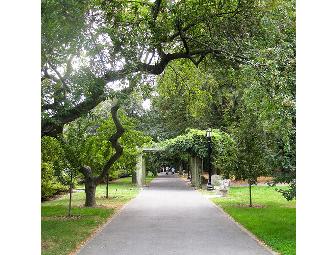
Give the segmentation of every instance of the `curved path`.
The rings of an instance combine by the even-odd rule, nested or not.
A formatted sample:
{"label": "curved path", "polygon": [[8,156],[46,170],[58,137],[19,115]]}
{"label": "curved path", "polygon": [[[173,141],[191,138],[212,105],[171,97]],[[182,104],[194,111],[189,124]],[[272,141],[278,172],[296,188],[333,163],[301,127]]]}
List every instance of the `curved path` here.
{"label": "curved path", "polygon": [[79,251],[79,255],[138,255],[202,255],[206,254],[215,255],[244,255],[248,254],[259,255],[267,255],[272,254],[260,245],[219,210],[213,203],[191,188],[186,185],[184,181],[175,176],[161,175],[152,181],[149,187],[145,189],[133,200],[100,232]]}

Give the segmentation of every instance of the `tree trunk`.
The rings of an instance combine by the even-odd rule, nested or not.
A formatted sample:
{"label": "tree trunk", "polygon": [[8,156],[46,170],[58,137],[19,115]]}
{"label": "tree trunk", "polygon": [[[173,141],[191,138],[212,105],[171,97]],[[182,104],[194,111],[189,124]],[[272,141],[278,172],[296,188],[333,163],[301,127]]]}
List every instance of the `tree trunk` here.
{"label": "tree trunk", "polygon": [[136,178],[136,171],[133,171],[132,174],[132,183],[135,184],[137,183]]}
{"label": "tree trunk", "polygon": [[182,174],[183,169],[183,165],[181,161],[179,164],[179,168],[178,172],[181,177],[183,173]]}
{"label": "tree trunk", "polygon": [[252,200],[251,187],[251,183],[249,180],[249,194],[250,202],[249,207],[252,207]]}
{"label": "tree trunk", "polygon": [[86,178],[85,181],[85,191],[86,195],[85,206],[88,207],[92,207],[96,206],[96,201],[95,197],[96,189],[96,183],[93,178]]}

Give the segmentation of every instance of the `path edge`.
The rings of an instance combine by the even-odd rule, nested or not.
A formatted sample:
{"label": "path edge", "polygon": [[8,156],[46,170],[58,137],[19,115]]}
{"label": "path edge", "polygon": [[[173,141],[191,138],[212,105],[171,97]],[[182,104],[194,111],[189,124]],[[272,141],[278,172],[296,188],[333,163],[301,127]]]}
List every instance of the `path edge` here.
{"label": "path edge", "polygon": [[255,235],[247,229],[241,224],[237,221],[230,215],[221,207],[215,203],[209,198],[208,198],[202,194],[199,190],[196,189],[196,190],[199,194],[205,198],[218,210],[225,216],[231,220],[238,228],[244,232],[253,239],[261,246],[271,253],[273,255],[281,255],[280,253],[275,251],[263,241],[261,240]]}
{"label": "path edge", "polygon": [[107,219],[107,221],[96,229],[90,234],[88,238],[87,238],[83,241],[76,247],[74,251],[70,252],[69,255],[78,255],[79,253],[82,249],[85,246],[92,240],[109,224],[125,209],[128,205],[142,193],[143,189],[144,188],[141,188],[139,193],[133,198],[126,203],[118,209],[117,209],[115,213],[111,215],[111,217]]}
{"label": "path edge", "polygon": [[237,221],[230,215],[221,207],[215,203],[209,198],[207,197],[198,190],[200,189],[195,189],[197,188],[190,186],[191,182],[184,179],[180,177],[185,183],[187,186],[191,187],[204,198],[208,200],[212,205],[226,217],[232,221],[238,228],[244,232],[250,237],[254,240],[262,247],[268,251],[273,255],[281,255],[280,253],[273,250],[272,249],[272,248],[263,241],[261,240],[255,235],[247,229],[241,224]]}

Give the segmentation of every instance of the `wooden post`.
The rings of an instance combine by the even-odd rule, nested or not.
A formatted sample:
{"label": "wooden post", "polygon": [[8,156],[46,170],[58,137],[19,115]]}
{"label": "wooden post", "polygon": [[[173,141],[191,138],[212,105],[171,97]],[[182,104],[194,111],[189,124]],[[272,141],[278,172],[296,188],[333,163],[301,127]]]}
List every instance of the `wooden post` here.
{"label": "wooden post", "polygon": [[249,207],[252,207],[252,200],[251,187],[251,183],[249,180],[249,191],[250,199],[250,203]]}
{"label": "wooden post", "polygon": [[106,198],[108,198],[108,192],[109,178],[109,174],[107,171],[106,180]]}
{"label": "wooden post", "polygon": [[69,201],[68,216],[71,216],[71,210],[72,194],[72,188],[73,184],[72,186],[73,178],[73,173],[74,172],[70,171],[70,178],[69,193],[70,197]]}

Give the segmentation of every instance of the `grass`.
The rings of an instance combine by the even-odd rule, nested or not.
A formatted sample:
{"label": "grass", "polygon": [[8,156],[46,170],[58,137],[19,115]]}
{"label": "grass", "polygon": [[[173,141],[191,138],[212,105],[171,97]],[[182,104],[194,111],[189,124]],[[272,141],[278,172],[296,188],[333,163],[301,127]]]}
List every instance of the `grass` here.
{"label": "grass", "polygon": [[[71,253],[97,229],[109,219],[120,207],[133,198],[140,192],[136,185],[131,183],[131,177],[123,178],[109,184],[109,199],[105,198],[106,185],[97,185],[96,196],[97,207],[93,208],[89,208],[83,207],[85,199],[85,192],[73,193],[72,208],[72,216],[67,218],[69,198],[69,194],[62,197],[52,201],[42,202],[41,211],[42,221],[41,223],[42,255],[65,255]],[[154,177],[146,177],[146,183],[149,183]]]}
{"label": "grass", "polygon": [[[261,186],[252,186],[252,201],[255,207],[249,208],[249,191],[248,187],[231,187],[227,197],[221,198],[212,198],[212,201],[218,205],[232,217],[266,244],[279,253],[285,255],[294,255],[296,252],[296,201],[288,201],[279,193],[275,189],[275,187]],[[201,192],[208,195],[211,192]]]}

